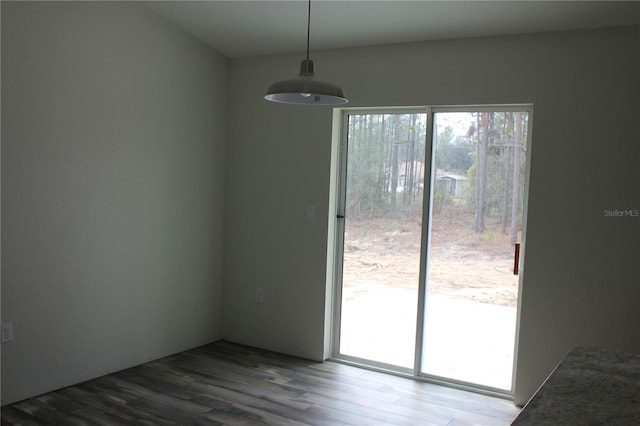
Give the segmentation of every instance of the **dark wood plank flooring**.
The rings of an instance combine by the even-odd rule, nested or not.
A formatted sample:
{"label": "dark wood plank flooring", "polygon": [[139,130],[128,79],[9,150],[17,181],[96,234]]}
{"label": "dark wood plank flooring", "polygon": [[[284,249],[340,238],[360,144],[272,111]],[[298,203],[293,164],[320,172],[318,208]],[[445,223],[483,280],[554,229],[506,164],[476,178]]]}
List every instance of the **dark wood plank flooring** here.
{"label": "dark wood plank flooring", "polygon": [[440,386],[332,362],[319,363],[222,341],[218,342],[3,407],[1,411],[1,425],[196,425],[411,425],[508,425],[519,412],[511,401]]}

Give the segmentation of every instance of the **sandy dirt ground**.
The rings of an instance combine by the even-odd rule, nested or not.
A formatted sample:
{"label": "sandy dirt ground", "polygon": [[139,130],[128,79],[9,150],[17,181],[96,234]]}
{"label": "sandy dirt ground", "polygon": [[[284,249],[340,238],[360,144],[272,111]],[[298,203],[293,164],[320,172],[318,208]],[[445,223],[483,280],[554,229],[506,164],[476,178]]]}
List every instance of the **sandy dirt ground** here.
{"label": "sandy dirt ground", "polygon": [[[502,233],[499,225],[488,223],[485,232],[478,234],[473,231],[473,216],[458,216],[452,219],[445,217],[435,217],[432,224],[432,236],[428,259],[428,290],[430,294],[442,294],[452,298],[467,299],[495,305],[515,307],[517,303],[518,279],[513,273],[513,248],[510,243],[510,236]],[[419,220],[414,218],[399,219],[377,218],[372,219],[348,221],[345,235],[344,284],[354,296],[377,286],[394,286],[417,291],[419,271],[419,258],[421,239],[421,228]]]}

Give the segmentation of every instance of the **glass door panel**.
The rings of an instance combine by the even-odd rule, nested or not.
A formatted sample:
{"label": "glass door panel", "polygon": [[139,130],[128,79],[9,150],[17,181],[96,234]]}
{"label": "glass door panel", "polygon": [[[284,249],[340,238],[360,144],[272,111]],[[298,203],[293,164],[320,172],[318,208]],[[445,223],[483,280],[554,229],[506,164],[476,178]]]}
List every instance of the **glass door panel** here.
{"label": "glass door panel", "polygon": [[433,115],[433,151],[429,221],[430,225],[427,258],[427,282],[423,328],[421,374],[507,391],[511,390],[519,287],[518,275],[514,275],[514,245],[521,241],[528,113],[519,111],[481,111],[477,112],[440,112]]}
{"label": "glass door panel", "polygon": [[422,212],[425,168],[426,113],[368,114],[348,114],[345,196],[344,203],[344,230],[339,338],[339,357],[354,358],[370,363],[387,365],[412,370],[414,365],[421,243]]}

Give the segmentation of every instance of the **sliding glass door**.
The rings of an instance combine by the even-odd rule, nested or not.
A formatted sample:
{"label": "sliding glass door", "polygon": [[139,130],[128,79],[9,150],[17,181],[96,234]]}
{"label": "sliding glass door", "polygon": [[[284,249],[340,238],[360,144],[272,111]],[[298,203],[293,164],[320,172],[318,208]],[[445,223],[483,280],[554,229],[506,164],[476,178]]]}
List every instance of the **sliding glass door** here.
{"label": "sliding glass door", "polygon": [[531,109],[525,106],[514,107],[434,108],[369,111],[343,110],[343,131],[339,183],[337,269],[334,356],[339,359],[457,384],[508,393],[512,389],[514,355],[517,333],[517,311],[520,283],[513,269],[523,261],[514,258],[515,246],[523,242],[525,224],[527,152]]}

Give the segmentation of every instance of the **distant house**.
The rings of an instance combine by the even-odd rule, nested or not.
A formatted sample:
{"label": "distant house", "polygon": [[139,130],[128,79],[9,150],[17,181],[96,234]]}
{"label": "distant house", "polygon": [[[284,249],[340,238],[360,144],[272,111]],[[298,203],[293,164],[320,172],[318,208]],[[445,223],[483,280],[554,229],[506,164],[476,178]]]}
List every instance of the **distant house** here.
{"label": "distant house", "polygon": [[450,194],[455,198],[463,198],[469,185],[469,181],[467,177],[453,173],[438,171],[436,173],[436,192],[444,192]]}

